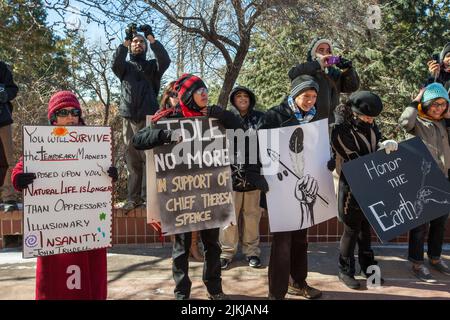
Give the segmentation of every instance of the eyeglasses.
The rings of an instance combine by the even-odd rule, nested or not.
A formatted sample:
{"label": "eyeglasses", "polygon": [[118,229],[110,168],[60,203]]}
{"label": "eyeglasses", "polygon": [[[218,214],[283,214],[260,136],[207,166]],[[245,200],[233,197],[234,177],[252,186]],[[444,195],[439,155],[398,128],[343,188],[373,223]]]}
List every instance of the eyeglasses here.
{"label": "eyeglasses", "polygon": [[205,93],[206,94],[208,93],[208,89],[205,87],[203,87],[198,89],[193,93],[201,95]]}
{"label": "eyeglasses", "polygon": [[59,117],[65,117],[69,116],[69,114],[75,117],[79,117],[81,114],[81,110],[77,109],[60,109],[55,112],[55,115]]}
{"label": "eyeglasses", "polygon": [[171,92],[167,95],[172,98],[177,98],[178,97],[178,93],[176,92]]}
{"label": "eyeglasses", "polygon": [[433,102],[435,103],[432,103],[430,107],[438,108],[439,107],[446,108],[447,106],[447,102],[441,103]]}

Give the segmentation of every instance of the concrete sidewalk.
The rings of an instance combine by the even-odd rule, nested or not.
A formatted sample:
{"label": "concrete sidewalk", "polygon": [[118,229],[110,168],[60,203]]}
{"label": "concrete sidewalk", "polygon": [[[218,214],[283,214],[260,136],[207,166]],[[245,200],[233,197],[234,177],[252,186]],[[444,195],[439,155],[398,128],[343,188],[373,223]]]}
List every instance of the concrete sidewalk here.
{"label": "concrete sidewalk", "polygon": [[[433,285],[420,282],[412,275],[409,263],[405,260],[407,249],[405,245],[387,245],[374,248],[383,276],[386,281],[384,286],[379,288],[366,288],[365,282],[360,290],[349,290],[337,280],[338,243],[310,243],[309,248],[309,267],[308,284],[323,291],[323,299],[349,299],[353,300],[368,299],[386,300],[401,299],[450,299],[450,277],[432,271],[434,278],[439,281]],[[174,284],[171,273],[171,244],[160,246],[116,246],[108,251],[108,299],[154,300],[173,299]],[[235,300],[264,299],[268,296],[267,264],[269,260],[270,244],[263,244],[261,257],[264,267],[259,269],[249,268],[242,255],[238,255],[228,269],[222,272],[224,292]],[[21,252],[17,250],[5,249],[0,251],[0,299],[34,299],[35,273],[35,259],[22,259]],[[191,262],[190,276],[193,283],[191,297],[195,299],[206,299],[206,290],[201,280],[203,263]],[[443,258],[449,262],[450,258],[450,245],[444,248]],[[298,297],[288,295],[288,299],[302,299]]]}

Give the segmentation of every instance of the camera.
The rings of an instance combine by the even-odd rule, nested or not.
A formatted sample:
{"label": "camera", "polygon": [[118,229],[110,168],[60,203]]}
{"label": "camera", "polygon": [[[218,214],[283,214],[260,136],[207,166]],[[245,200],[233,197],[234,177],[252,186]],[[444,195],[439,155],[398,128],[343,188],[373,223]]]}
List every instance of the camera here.
{"label": "camera", "polygon": [[328,57],[326,61],[328,65],[335,65],[340,63],[341,61],[341,57],[337,56],[331,56],[329,57]]}

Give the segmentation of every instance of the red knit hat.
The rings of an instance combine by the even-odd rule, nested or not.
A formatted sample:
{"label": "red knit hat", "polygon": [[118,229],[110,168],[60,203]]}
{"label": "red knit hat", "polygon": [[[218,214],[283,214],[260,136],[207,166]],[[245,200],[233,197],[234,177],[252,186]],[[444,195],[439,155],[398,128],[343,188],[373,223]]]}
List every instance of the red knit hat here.
{"label": "red knit hat", "polygon": [[[74,93],[70,91],[59,91],[52,96],[49,101],[48,106],[48,118],[51,124],[55,120],[51,118],[57,110],[64,108],[69,108],[69,107],[77,109],[81,111],[80,103]],[[80,116],[80,120],[82,123],[81,116]]]}
{"label": "red knit hat", "polygon": [[200,109],[195,102],[193,98],[193,95],[196,90],[200,88],[206,88],[206,86],[202,79],[194,75],[190,74],[184,74],[175,82],[175,90],[178,91],[179,104],[180,104],[182,112],[185,118],[186,117],[200,116],[204,115],[200,111]]}

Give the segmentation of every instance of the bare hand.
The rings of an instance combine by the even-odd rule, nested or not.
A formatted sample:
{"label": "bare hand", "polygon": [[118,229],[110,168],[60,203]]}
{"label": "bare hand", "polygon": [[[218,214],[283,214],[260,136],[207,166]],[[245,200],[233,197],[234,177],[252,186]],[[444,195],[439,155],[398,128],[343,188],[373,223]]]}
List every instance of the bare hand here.
{"label": "bare hand", "polygon": [[327,59],[333,55],[324,55],[316,54],[317,58],[317,60],[319,63],[322,69],[328,67],[332,66],[327,63]]}
{"label": "bare hand", "polygon": [[420,102],[422,98],[424,91],[425,93],[426,88],[424,87],[422,88],[421,88],[418,94],[413,100],[414,101]]}
{"label": "bare hand", "polygon": [[427,62],[428,68],[429,71],[432,76],[435,77],[439,76],[440,70],[440,65],[436,60],[432,60]]}

